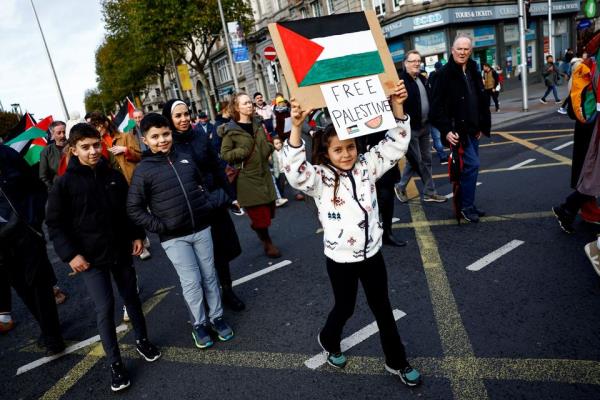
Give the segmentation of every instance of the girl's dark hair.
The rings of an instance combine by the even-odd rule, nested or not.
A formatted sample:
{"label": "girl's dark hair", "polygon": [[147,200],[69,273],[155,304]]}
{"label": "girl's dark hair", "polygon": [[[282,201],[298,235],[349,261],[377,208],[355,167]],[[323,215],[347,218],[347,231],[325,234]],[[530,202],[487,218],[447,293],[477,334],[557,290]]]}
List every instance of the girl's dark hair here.
{"label": "girl's dark hair", "polygon": [[104,125],[102,124],[107,123],[107,129],[112,137],[117,131],[117,129],[111,120],[107,116],[102,113],[98,111],[94,111],[89,114],[90,119],[89,124],[95,127],[99,125]]}
{"label": "girl's dark hair", "polygon": [[83,140],[87,138],[95,138],[100,139],[100,133],[91,125],[87,123],[78,123],[71,128],[69,136],[68,143],[70,147],[74,147],[78,141]]}
{"label": "girl's dark hair", "polygon": [[335,208],[339,183],[339,174],[336,168],[334,168],[328,155],[328,150],[331,138],[338,135],[333,125],[331,122],[323,129],[319,129],[314,133],[312,141],[312,154],[311,161],[313,165],[323,165],[329,168],[333,172],[335,177],[334,184],[334,198],[332,199]]}

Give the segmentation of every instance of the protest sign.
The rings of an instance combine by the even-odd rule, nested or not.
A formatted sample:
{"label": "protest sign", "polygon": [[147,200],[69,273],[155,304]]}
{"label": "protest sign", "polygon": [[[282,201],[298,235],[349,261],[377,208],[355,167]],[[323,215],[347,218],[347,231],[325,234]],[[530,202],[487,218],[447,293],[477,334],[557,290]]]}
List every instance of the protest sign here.
{"label": "protest sign", "polygon": [[377,75],[363,77],[321,85],[321,90],[327,104],[332,122],[340,139],[347,139],[393,128],[396,124],[392,109]]}
{"label": "protest sign", "polygon": [[293,97],[297,99],[304,108],[317,108],[326,107],[326,102],[318,85],[357,77],[377,75],[386,94],[391,95],[398,80],[398,76],[376,15],[371,9],[367,11],[342,14],[333,14],[325,17],[309,18],[293,21],[285,21],[269,24],[269,31],[287,83]]}

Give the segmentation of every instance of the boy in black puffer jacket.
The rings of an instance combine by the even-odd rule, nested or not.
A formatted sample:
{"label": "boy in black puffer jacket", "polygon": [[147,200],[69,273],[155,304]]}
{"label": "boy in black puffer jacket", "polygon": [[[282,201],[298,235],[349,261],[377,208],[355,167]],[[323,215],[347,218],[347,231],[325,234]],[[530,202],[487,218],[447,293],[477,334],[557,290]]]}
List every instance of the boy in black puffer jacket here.
{"label": "boy in black puffer jacket", "polygon": [[137,290],[137,279],[132,263],[132,255],[139,255],[142,251],[145,232],[130,221],[126,214],[127,182],[121,173],[111,168],[101,154],[101,141],[99,132],[91,125],[81,123],[75,125],[70,131],[69,146],[72,153],[66,173],[57,180],[49,194],[47,220],[51,240],[59,257],[70,266],[74,273],[81,274],[95,306],[98,327],[103,347],[111,365],[112,380],[111,389],[117,391],[127,388],[131,383],[120,356],[114,322],[114,299],[110,276],[112,276],[128,310],[135,334],[137,351],[148,361],[156,361],[162,354],[148,339],[145,320]]}
{"label": "boy in black puffer jacket", "polygon": [[[159,234],[162,246],[180,278],[184,297],[193,319],[192,336],[196,347],[204,349],[214,345],[210,333],[214,332],[220,341],[226,341],[233,338],[234,332],[224,320],[219,285],[214,264],[213,242],[211,236],[210,215],[217,208],[230,201],[222,190],[210,193],[205,189],[203,179],[191,155],[175,151],[168,120],[160,114],[152,113],[145,116],[140,123],[144,142],[148,147],[134,173],[128,195],[127,210],[133,221],[148,230]],[[208,317],[205,311],[204,299],[208,305]]]}

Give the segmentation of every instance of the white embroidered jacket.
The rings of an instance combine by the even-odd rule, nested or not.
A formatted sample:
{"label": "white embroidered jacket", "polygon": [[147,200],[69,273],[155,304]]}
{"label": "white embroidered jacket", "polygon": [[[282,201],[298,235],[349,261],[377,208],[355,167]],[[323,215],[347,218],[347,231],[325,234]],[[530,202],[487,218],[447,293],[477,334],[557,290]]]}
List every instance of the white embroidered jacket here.
{"label": "white embroidered jacket", "polygon": [[[318,209],[319,218],[324,230],[324,251],[326,256],[339,263],[348,263],[361,261],[376,254],[381,247],[383,230],[379,215],[375,183],[386,171],[395,166],[407,151],[410,139],[410,119],[398,122],[398,127],[388,130],[386,137],[364,154],[360,154],[352,170],[348,171],[337,170],[332,166],[319,165],[315,167],[306,160],[305,143],[298,147],[292,147],[287,140],[283,148],[283,161],[286,177],[291,186],[314,198]],[[339,186],[334,200],[335,170],[339,176]]]}

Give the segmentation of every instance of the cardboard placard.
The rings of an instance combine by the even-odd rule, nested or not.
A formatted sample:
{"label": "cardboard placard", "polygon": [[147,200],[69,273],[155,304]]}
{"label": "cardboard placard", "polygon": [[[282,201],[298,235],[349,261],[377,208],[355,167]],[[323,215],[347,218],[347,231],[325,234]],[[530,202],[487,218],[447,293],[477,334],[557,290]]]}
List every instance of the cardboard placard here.
{"label": "cardboard placard", "polygon": [[327,103],[330,116],[339,138],[343,140],[394,128],[396,124],[391,105],[382,87],[377,75],[362,77],[320,85],[322,93]]}
{"label": "cardboard placard", "polygon": [[[376,15],[372,9],[363,12],[342,14],[335,14],[323,17],[269,24],[268,28],[288,86],[292,96],[301,104],[304,109],[327,107],[326,103],[319,85],[365,76],[377,75],[386,94],[391,95],[399,78]],[[318,78],[314,78],[314,64],[298,67],[298,59],[306,64],[306,60],[313,60],[324,50],[320,45],[311,42],[309,35],[297,34],[303,29],[288,29],[292,23],[295,27],[308,26],[318,26],[324,36],[333,37],[346,34],[345,38],[353,39],[352,26],[347,23],[349,18],[366,18],[365,28],[372,36],[372,40],[346,40],[341,47],[364,46],[365,42],[374,42],[375,48],[370,49],[363,54],[351,54],[352,58],[341,53],[335,68],[328,69],[327,65],[319,70],[348,75],[340,78],[328,80],[322,80],[326,74],[322,73]],[[329,53],[342,52],[335,46],[325,47]],[[353,70],[358,66],[365,66],[364,73],[358,72],[353,76]],[[290,46],[290,38],[302,45]],[[290,52],[286,52],[286,48],[281,33],[283,33]],[[375,51],[378,55],[377,63],[372,62]],[[296,68],[292,68],[290,57],[294,60]],[[299,83],[297,76],[304,77]],[[337,35],[336,30],[342,32]]]}

